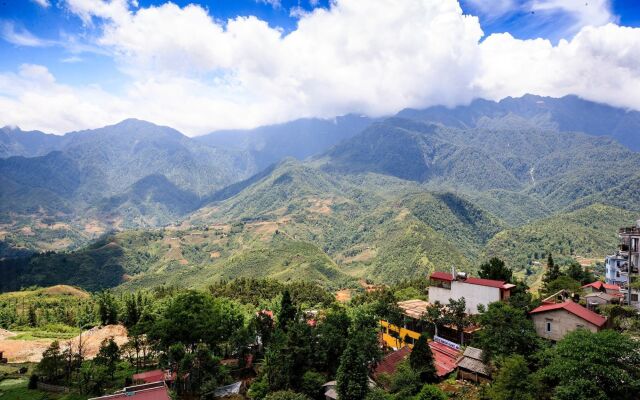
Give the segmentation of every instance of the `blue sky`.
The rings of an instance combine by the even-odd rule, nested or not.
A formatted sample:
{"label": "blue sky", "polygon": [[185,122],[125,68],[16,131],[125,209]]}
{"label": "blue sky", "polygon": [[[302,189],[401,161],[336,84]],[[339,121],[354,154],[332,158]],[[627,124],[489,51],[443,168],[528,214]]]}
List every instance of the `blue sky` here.
{"label": "blue sky", "polygon": [[[640,0],[412,0],[394,1],[316,0],[174,0],[172,5],[163,0],[0,0],[0,109],[0,125],[13,124],[58,132],[106,123],[125,116],[149,117],[199,135],[210,129],[252,126],[306,116],[326,117],[350,111],[382,116],[406,107],[462,104],[476,97],[497,98],[529,92],[550,95],[577,94],[587,98],[626,107],[640,108],[640,100],[630,92],[614,96],[615,87],[634,86],[614,79],[636,80],[638,67],[629,61],[640,31]],[[588,86],[560,72],[575,69],[570,58],[584,53],[594,61],[579,68],[593,80]],[[75,109],[95,114],[93,120],[70,114]],[[69,102],[67,107],[46,106],[47,99]],[[52,123],[29,110],[42,107]],[[604,65],[596,54],[604,51],[612,64]],[[533,65],[554,66],[543,74]],[[606,74],[620,67],[616,78]],[[532,66],[527,76],[521,67]]]}

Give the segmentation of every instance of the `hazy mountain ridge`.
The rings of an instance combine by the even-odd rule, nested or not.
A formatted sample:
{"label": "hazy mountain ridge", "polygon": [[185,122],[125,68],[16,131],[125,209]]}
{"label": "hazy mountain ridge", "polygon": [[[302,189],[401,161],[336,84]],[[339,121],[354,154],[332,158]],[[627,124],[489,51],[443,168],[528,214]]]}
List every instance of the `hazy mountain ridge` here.
{"label": "hazy mountain ridge", "polygon": [[[56,283],[55,268],[65,268],[59,279],[98,288],[116,285],[148,286],[169,281],[178,285],[196,285],[216,279],[258,275],[290,279],[306,276],[326,285],[343,285],[362,277],[386,283],[424,274],[450,263],[472,272],[484,257],[496,253],[496,242],[510,248],[521,246],[528,257],[508,257],[516,270],[536,274],[533,255],[545,252],[558,235],[558,224],[539,221],[568,218],[576,212],[585,221],[593,214],[604,231],[573,223],[570,234],[583,235],[571,249],[562,249],[561,255],[602,256],[613,235],[604,221],[623,223],[640,210],[640,191],[627,189],[639,179],[640,155],[610,137],[562,131],[550,110],[540,114],[537,97],[524,96],[496,111],[496,103],[479,100],[473,110],[433,108],[423,113],[374,121],[355,117],[333,122],[313,119],[284,124],[282,137],[277,137],[278,126],[243,133],[241,142],[231,148],[217,148],[187,137],[170,128],[131,119],[102,129],[66,134],[60,149],[38,157],[12,157],[0,160],[0,231],[3,256],[21,255],[28,249],[47,250],[73,249],[114,228],[118,230],[142,227],[147,230],[109,234],[107,242],[122,249],[105,257],[94,257],[96,246],[73,250],[71,267],[55,255],[38,256],[26,264],[3,263],[15,273],[11,285]],[[309,146],[324,151],[303,162],[287,158],[257,172],[257,165],[297,149],[314,132],[326,132],[327,137]],[[363,128],[340,132],[326,129],[344,124]],[[291,140],[296,125],[305,131],[298,142]],[[603,245],[594,246],[603,231],[608,236]],[[302,149],[292,156],[306,158],[310,149]],[[502,242],[505,232],[514,232],[512,241]],[[229,139],[230,132],[216,138],[219,144]],[[52,272],[38,272],[47,265],[56,265]],[[77,277],[67,269],[83,268]],[[91,269],[101,269],[92,279]],[[161,231],[156,227],[174,225]]]}
{"label": "hazy mountain ridge", "polygon": [[433,107],[422,110],[408,109],[403,110],[396,115],[400,117],[441,123],[445,125],[463,128],[476,127],[479,121],[484,117],[494,118],[512,114],[528,119],[546,119],[549,124],[560,131],[566,131],[583,132],[587,134],[599,136],[610,136],[622,144],[636,151],[640,150],[640,135],[638,134],[640,125],[640,112],[627,110],[599,103],[588,101],[572,95],[556,98],[532,95],[528,94],[518,98],[508,97],[497,102],[481,99],[474,100],[467,106],[462,106],[451,108],[440,106]]}

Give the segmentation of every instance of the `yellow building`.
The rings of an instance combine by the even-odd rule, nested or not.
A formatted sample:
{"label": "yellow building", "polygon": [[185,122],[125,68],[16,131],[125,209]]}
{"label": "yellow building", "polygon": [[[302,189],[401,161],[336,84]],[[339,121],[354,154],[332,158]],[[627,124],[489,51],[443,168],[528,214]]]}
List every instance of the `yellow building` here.
{"label": "yellow building", "polygon": [[413,347],[413,345],[420,336],[421,332],[425,331],[421,317],[424,314],[429,303],[424,300],[409,300],[396,303],[401,310],[404,317],[403,326],[399,327],[383,320],[380,321],[382,333],[382,339],[386,346],[395,349],[399,349],[405,346]]}

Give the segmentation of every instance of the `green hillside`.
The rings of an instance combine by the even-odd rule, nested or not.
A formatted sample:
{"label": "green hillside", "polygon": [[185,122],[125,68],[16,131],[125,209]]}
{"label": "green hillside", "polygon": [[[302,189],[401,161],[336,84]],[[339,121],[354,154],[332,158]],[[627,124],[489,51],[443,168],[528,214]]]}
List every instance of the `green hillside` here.
{"label": "green hillside", "polygon": [[548,218],[515,228],[505,230],[499,233],[488,242],[486,249],[487,257],[499,256],[518,271],[527,268],[535,271],[535,261],[545,265],[547,254],[552,253],[555,259],[559,259],[578,256],[588,258],[597,258],[602,259],[617,248],[618,242],[617,232],[619,227],[632,225],[637,217],[637,213],[632,212],[613,207],[596,204],[585,208],[567,213],[562,213]]}

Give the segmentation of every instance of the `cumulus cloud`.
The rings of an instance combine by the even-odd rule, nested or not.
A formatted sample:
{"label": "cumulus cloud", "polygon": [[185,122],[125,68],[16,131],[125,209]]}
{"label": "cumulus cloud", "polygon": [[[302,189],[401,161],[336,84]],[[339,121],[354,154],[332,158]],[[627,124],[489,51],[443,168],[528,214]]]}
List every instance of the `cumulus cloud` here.
{"label": "cumulus cloud", "polygon": [[585,27],[571,41],[561,40],[555,47],[547,40],[518,40],[507,34],[490,35],[481,45],[482,55],[481,67],[475,85],[480,95],[495,99],[532,93],[553,96],[562,96],[568,94],[575,94],[587,99],[628,108],[640,109],[640,60],[637,56],[640,52],[640,29],[609,24],[599,27]]}
{"label": "cumulus cloud", "polygon": [[[139,8],[130,0],[64,0],[66,8],[99,32],[93,45],[112,56],[129,81],[122,92],[114,95],[97,86],[75,87],[59,84],[44,67],[27,66],[16,73],[0,74],[0,122],[56,132],[100,126],[132,116],[172,126],[192,135],[222,128],[243,128],[308,116],[327,117],[353,112],[378,116],[391,114],[405,107],[464,104],[477,97],[496,99],[528,93],[557,96],[573,93],[592,100],[640,109],[640,30],[611,24],[586,26],[570,40],[562,40],[556,45],[545,39],[519,40],[508,34],[494,34],[484,39],[478,18],[464,14],[456,0],[380,0],[372,2],[357,0],[336,0],[328,9],[318,8],[300,15],[296,29],[287,34],[252,15],[219,22],[206,9],[194,4],[181,7],[172,3]],[[537,0],[536,7],[552,7],[553,0]]]}

